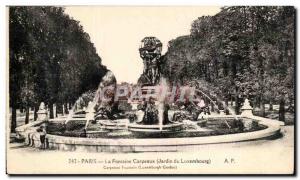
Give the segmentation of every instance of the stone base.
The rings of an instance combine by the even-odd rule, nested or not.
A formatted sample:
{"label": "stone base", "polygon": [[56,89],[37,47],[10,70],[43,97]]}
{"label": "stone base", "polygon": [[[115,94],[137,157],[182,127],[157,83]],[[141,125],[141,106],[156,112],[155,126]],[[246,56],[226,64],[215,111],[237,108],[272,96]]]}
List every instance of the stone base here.
{"label": "stone base", "polygon": [[253,108],[249,109],[241,109],[242,111],[241,115],[244,116],[253,116],[252,109]]}
{"label": "stone base", "polygon": [[38,112],[37,111],[37,116],[39,121],[44,121],[48,120],[48,116],[47,113],[41,112],[42,113]]}

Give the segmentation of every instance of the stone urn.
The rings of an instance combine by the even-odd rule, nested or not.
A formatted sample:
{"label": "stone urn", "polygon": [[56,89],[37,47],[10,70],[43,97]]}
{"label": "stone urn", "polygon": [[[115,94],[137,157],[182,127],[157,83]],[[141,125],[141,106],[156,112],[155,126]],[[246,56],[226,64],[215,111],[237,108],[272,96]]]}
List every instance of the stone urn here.
{"label": "stone urn", "polygon": [[40,107],[39,105],[39,109],[37,113],[37,119],[40,121],[47,121],[48,119],[48,111],[46,110],[44,102],[41,102]]}
{"label": "stone urn", "polygon": [[244,103],[241,109],[242,113],[240,114],[243,116],[253,116],[252,109],[253,111],[253,109],[250,104],[248,99],[245,99]]}

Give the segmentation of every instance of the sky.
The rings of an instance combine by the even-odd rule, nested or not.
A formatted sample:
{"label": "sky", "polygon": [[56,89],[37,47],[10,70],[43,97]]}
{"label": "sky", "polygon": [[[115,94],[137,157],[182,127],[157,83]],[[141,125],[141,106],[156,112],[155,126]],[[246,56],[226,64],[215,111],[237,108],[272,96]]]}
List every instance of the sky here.
{"label": "sky", "polygon": [[64,11],[74,19],[78,20],[83,27],[84,31],[88,33],[98,53],[102,60],[102,64],[112,71],[117,79],[118,83],[123,82],[136,83],[143,69],[143,64],[138,51],[140,45],[140,41],[147,36],[155,36],[162,42],[163,46],[162,55],[167,51],[168,43],[171,40],[177,37],[190,34],[191,23],[200,16],[214,15],[220,11],[220,7],[214,6],[193,6],[180,7],[176,6],[170,7],[134,7],[126,6],[122,7],[104,6],[68,6]]}

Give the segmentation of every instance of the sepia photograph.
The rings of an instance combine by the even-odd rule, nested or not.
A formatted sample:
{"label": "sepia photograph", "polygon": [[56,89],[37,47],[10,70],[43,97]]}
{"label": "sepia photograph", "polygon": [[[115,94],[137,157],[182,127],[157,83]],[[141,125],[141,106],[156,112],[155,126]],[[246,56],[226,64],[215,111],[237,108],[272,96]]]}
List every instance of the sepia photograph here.
{"label": "sepia photograph", "polygon": [[296,8],[292,6],[84,6],[18,6],[12,5],[6,7],[7,20],[6,59],[7,63],[6,122],[6,173],[10,175],[27,174],[37,175],[50,174],[122,175],[254,175],[295,175],[295,152],[296,56]]}

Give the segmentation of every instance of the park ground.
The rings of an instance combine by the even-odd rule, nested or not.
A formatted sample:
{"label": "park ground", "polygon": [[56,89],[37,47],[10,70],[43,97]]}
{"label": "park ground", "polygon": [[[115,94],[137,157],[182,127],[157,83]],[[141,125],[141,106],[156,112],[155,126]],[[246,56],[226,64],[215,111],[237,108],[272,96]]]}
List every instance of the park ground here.
{"label": "park ground", "polygon": [[[154,159],[158,158],[165,159],[170,159],[174,158],[183,159],[195,159],[211,160],[211,164],[205,165],[201,164],[185,165],[178,165],[178,170],[185,169],[184,173],[189,173],[194,167],[194,172],[200,173],[228,173],[249,174],[253,173],[257,174],[270,173],[289,174],[293,173],[294,162],[294,126],[282,126],[282,136],[272,139],[267,139],[234,143],[228,143],[200,145],[185,147],[183,151],[149,152],[120,153],[100,152],[73,152],[49,150],[42,150],[25,146],[20,143],[11,143],[7,151],[8,167],[9,173],[45,173],[49,174],[72,173],[86,173],[91,174],[95,173],[112,174],[113,170],[108,170],[104,168],[107,164],[100,163],[94,164],[70,164],[70,159],[77,159],[86,161],[90,159],[100,161],[112,159]],[[140,170],[134,170],[132,171],[126,170],[121,173],[144,173]],[[173,174],[181,172],[176,171],[165,171]],[[227,164],[226,161],[233,161],[234,163]],[[153,173],[157,173],[164,172],[154,170]],[[115,171],[115,173],[120,173],[120,171]],[[30,169],[27,167],[35,167]]]}
{"label": "park ground", "polygon": [[[8,165],[9,172],[14,172],[35,173],[39,172],[59,174],[60,173],[79,173],[79,169],[81,173],[112,173],[104,169],[102,165],[98,165],[91,164],[87,165],[77,164],[79,165],[69,164],[69,160],[73,158],[88,159],[102,159],[117,158],[121,159],[128,158],[153,158],[157,157],[166,158],[179,157],[209,159],[213,160],[212,165],[205,166],[201,166],[201,171],[196,171],[199,173],[203,172],[232,173],[277,173],[293,173],[295,145],[294,147],[295,125],[287,125],[281,127],[281,132],[279,136],[266,139],[233,143],[210,144],[204,145],[198,145],[185,147],[177,152],[165,152],[113,153],[105,152],[101,153],[97,152],[70,152],[50,150],[45,150],[29,147],[20,142],[12,141],[7,144],[7,155]],[[233,158],[237,164],[228,165],[224,164],[224,161],[228,158]],[[18,162],[18,168],[17,168],[13,162]],[[25,167],[35,167],[35,169],[29,169]],[[24,121],[20,117],[19,120]],[[238,170],[243,168],[243,171]],[[73,171],[75,168],[77,171]],[[131,173],[137,173],[136,171]]]}

